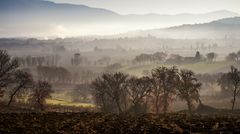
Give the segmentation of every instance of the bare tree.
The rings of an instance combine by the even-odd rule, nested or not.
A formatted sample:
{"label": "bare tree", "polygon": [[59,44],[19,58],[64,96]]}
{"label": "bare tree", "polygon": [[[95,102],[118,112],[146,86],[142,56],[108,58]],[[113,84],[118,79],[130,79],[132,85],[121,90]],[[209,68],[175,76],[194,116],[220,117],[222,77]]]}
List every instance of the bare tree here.
{"label": "bare tree", "polygon": [[[104,74],[100,77],[95,80],[92,84],[93,89],[95,93],[94,94],[94,95],[97,100],[96,100],[104,110],[108,109],[107,106],[116,107],[117,111],[118,112],[122,112],[126,110],[127,108],[127,103],[126,96],[127,98],[127,93],[126,88],[127,90],[127,85],[126,81],[128,77],[129,76],[122,73],[117,73],[113,74]],[[109,101],[113,102],[111,103],[107,102]],[[113,108],[112,110],[114,110]]]}
{"label": "bare tree", "polygon": [[231,91],[232,91],[233,99],[231,100],[232,106],[232,111],[234,108],[235,104],[237,95],[239,94],[240,90],[240,71],[236,68],[233,66],[231,66],[231,68],[230,72],[223,74],[218,81],[218,83],[221,87],[223,89],[227,89]]}
{"label": "bare tree", "polygon": [[192,111],[194,108],[193,102],[196,101],[196,102],[199,101],[199,90],[201,86],[201,83],[196,79],[195,75],[192,71],[188,70],[181,70],[180,73],[180,79],[179,83],[177,87],[178,93],[179,98],[186,101],[187,103],[188,108],[190,113],[192,113]]}
{"label": "bare tree", "polygon": [[11,77],[14,72],[15,72],[16,68],[18,68],[18,64],[17,60],[13,59],[10,58],[10,57],[5,50],[0,50],[0,97],[2,97],[4,92],[3,89],[4,88],[6,88],[11,82]]}
{"label": "bare tree", "polygon": [[201,55],[199,51],[197,51],[194,58],[195,58],[196,62],[199,62],[201,59]]}
{"label": "bare tree", "polygon": [[30,73],[29,75],[29,73],[18,70],[17,72],[16,70],[16,72],[13,79],[14,79],[13,88],[10,92],[10,98],[8,103],[8,107],[11,104],[14,98],[17,94],[23,90],[31,87],[33,82],[33,78],[32,77]]}
{"label": "bare tree", "polygon": [[107,86],[103,81],[102,78],[99,77],[97,78],[93,81],[91,85],[92,85],[93,90],[93,94],[95,101],[96,104],[98,104],[96,105],[100,107],[101,111],[106,112],[110,112],[112,110],[110,106],[112,103],[112,102],[109,98],[105,91],[105,90]]}
{"label": "bare tree", "polygon": [[47,98],[51,98],[52,88],[50,84],[44,81],[38,81],[38,83],[36,83],[34,88],[33,91],[30,96],[29,101],[33,103],[34,106],[38,108],[42,111],[45,109],[46,100]]}
{"label": "bare tree", "polygon": [[130,111],[137,112],[146,112],[146,106],[147,105],[143,106],[144,102],[144,98],[146,98],[146,96],[150,94],[151,90],[151,79],[149,77],[145,77],[139,78],[133,77],[128,80],[128,95],[130,96],[131,102],[133,106],[130,109]]}
{"label": "bare tree", "polygon": [[155,103],[156,113],[159,113],[159,109],[160,105],[158,105],[162,102],[163,107],[163,111],[165,114],[168,110],[170,104],[169,101],[171,101],[176,93],[176,89],[177,83],[179,79],[178,74],[178,69],[175,67],[168,68],[166,67],[160,67],[156,69],[155,68],[152,72],[153,84],[153,91],[152,91],[155,98]]}

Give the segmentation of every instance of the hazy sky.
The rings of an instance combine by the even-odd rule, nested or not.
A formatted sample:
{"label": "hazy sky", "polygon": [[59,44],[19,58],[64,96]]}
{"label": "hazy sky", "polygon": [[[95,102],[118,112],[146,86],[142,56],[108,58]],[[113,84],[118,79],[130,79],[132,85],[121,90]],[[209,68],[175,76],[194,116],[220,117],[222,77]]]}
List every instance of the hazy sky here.
{"label": "hazy sky", "polygon": [[189,13],[204,13],[224,9],[240,13],[240,0],[50,0],[52,1],[64,3],[69,3],[82,4],[87,5],[93,7],[98,7],[108,9],[116,12],[122,14],[140,14],[153,13],[168,14]]}

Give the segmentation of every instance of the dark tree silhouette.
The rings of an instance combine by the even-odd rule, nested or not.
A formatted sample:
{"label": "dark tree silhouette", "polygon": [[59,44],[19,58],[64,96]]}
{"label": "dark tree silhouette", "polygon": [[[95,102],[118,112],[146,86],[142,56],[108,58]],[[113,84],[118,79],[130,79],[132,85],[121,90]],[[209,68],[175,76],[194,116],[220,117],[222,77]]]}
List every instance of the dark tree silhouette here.
{"label": "dark tree silhouette", "polygon": [[8,107],[11,104],[15,96],[23,90],[29,88],[31,88],[33,83],[33,79],[31,75],[30,73],[29,75],[29,73],[18,70],[17,72],[16,70],[16,72],[13,79],[14,79],[13,88],[10,92],[9,94],[10,98],[8,103]]}
{"label": "dark tree silhouette", "polygon": [[178,69],[175,67],[168,68],[164,67],[160,67],[156,69],[155,68],[152,72],[153,84],[153,89],[152,91],[155,98],[155,105],[156,113],[159,113],[160,102],[163,106],[163,112],[165,113],[167,112],[169,108],[170,102],[176,94],[176,89],[175,91],[179,78],[178,74]]}
{"label": "dark tree silhouette", "polygon": [[146,102],[145,100],[144,102],[144,97],[146,101],[146,97],[146,96],[150,94],[151,92],[151,79],[149,77],[145,77],[139,78],[133,77],[128,80],[128,94],[130,97],[130,98],[132,105],[130,109],[130,111],[137,112],[146,112]]}
{"label": "dark tree silhouette", "polygon": [[82,61],[81,54],[79,53],[75,53],[73,58],[71,60],[71,64],[76,66],[80,65]]}
{"label": "dark tree silhouette", "polygon": [[197,51],[195,55],[195,59],[198,63],[201,59],[201,56],[199,51]]}
{"label": "dark tree silhouette", "polygon": [[16,59],[12,59],[7,53],[5,50],[0,50],[0,97],[2,97],[4,93],[4,88],[6,88],[12,81],[12,76],[16,69],[17,67],[18,69],[18,63]]}
{"label": "dark tree silhouette", "polygon": [[32,93],[31,94],[29,100],[34,106],[34,107],[38,108],[42,111],[46,110],[45,109],[46,100],[47,98],[51,98],[51,93],[53,92],[52,90],[52,86],[48,83],[44,81],[38,81],[35,85],[35,86]]}
{"label": "dark tree silhouette", "polygon": [[[102,109],[104,111],[114,111],[116,108],[116,112],[121,112],[126,111],[127,107],[127,103],[126,96],[127,98],[127,93],[126,88],[127,90],[127,85],[126,80],[127,82],[128,75],[123,74],[118,72],[119,73],[111,74],[104,74],[100,77],[99,77],[94,81],[93,81],[92,85],[94,92],[94,94],[96,101]],[[108,109],[111,108],[113,109]]]}
{"label": "dark tree silhouette", "polygon": [[206,56],[209,63],[212,63],[214,60],[215,58],[216,60],[217,54],[213,52],[210,53],[209,52]]}
{"label": "dark tree silhouette", "polygon": [[177,87],[178,93],[179,98],[186,101],[187,103],[188,108],[190,113],[192,113],[192,111],[194,108],[193,102],[196,101],[196,102],[199,101],[199,90],[201,86],[201,83],[196,79],[195,75],[192,71],[188,70],[181,70],[180,73],[180,79],[179,83]]}
{"label": "dark tree silhouette", "polygon": [[232,111],[234,108],[235,104],[237,95],[239,94],[240,90],[240,71],[236,68],[233,66],[231,66],[231,70],[227,73],[223,74],[218,81],[218,84],[221,86],[222,90],[227,89],[231,91],[232,91],[233,99],[231,100],[232,106]]}

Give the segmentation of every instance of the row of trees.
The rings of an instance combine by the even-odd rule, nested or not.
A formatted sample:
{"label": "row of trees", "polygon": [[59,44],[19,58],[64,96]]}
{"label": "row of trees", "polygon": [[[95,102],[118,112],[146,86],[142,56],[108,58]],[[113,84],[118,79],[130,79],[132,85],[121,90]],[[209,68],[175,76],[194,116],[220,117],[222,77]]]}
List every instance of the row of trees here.
{"label": "row of trees", "polygon": [[211,63],[212,62],[217,58],[217,54],[213,52],[208,53],[204,58],[203,54],[202,56],[199,51],[197,51],[194,57],[184,57],[180,55],[176,54],[172,54],[168,56],[166,53],[162,52],[157,52],[153,54],[141,54],[135,57],[136,58],[132,61],[135,63],[159,63],[176,64],[181,64],[186,63],[184,64],[190,63],[194,63],[202,61],[206,61]]}
{"label": "row of trees", "polygon": [[[136,58],[132,61],[135,63],[162,63],[175,64],[190,63],[194,63],[202,61],[206,61],[210,63],[215,62],[213,61],[217,59],[218,54],[214,52],[207,53],[205,56],[201,55],[199,51],[197,51],[194,57],[184,57],[180,55],[176,54],[172,54],[168,56],[166,53],[161,52],[157,52],[153,54],[141,54],[135,57]],[[240,51],[236,52],[238,53],[232,52],[234,53],[230,53],[224,58],[228,61],[239,61],[240,59]]]}
{"label": "row of trees", "polygon": [[150,62],[153,63],[151,62],[155,63],[159,63],[164,62],[167,56],[167,54],[163,52],[157,52],[153,54],[141,54],[135,57],[136,58],[132,61],[135,63],[146,63]]}
{"label": "row of trees", "polygon": [[59,63],[60,59],[61,59],[59,55],[49,55],[47,56],[32,56],[20,57],[16,57],[17,62],[18,60],[19,65],[24,66],[30,67],[41,66],[57,66]]}
{"label": "row of trees", "polygon": [[[78,69],[76,72],[71,72],[65,68],[64,67],[60,67],[52,66],[53,67],[45,66],[39,66],[36,68],[37,72],[37,78],[42,81],[47,81],[50,83],[70,83],[74,84],[79,83],[86,83],[93,80],[93,79],[97,77],[98,73],[96,73],[90,70],[85,70],[83,69],[79,71]],[[109,69],[110,71],[110,68]]]}
{"label": "row of trees", "polygon": [[46,81],[53,83],[55,83],[59,82],[64,83],[71,82],[71,73],[66,69],[62,67],[54,67],[42,66],[38,66],[37,69],[38,76],[39,80]]}
{"label": "row of trees", "polygon": [[51,89],[51,85],[46,82],[42,81],[35,82],[33,79],[32,75],[19,69],[19,64],[16,59],[11,58],[7,53],[6,51],[0,49],[0,97],[3,97],[5,94],[9,96],[8,104],[6,105],[10,106],[14,101],[22,101],[31,103],[35,107],[44,110],[44,106],[46,98],[49,98],[52,91]]}
{"label": "row of trees", "polygon": [[199,91],[201,85],[195,77],[194,73],[189,70],[180,70],[175,67],[168,68],[164,67],[160,67],[151,71],[151,76],[147,77],[147,76],[139,78],[129,76],[122,73],[108,74],[104,74],[92,82],[92,86],[96,103],[102,111],[107,112],[123,112],[127,111],[138,112],[144,112],[151,111],[151,109],[156,113],[160,113],[161,111],[165,113],[169,111],[170,103],[178,97],[179,98],[186,101],[188,108],[191,113],[194,108],[194,103],[199,101]]}
{"label": "row of trees", "polygon": [[152,70],[150,75],[139,78],[126,75],[122,73],[104,74],[96,79],[92,83],[93,95],[95,99],[97,105],[102,111],[107,112],[124,112],[128,111],[137,112],[146,112],[148,111],[158,113],[162,112],[166,113],[169,109],[172,102],[178,98],[186,101],[189,111],[192,112],[194,108],[194,103],[201,102],[199,98],[199,91],[203,85],[210,87],[213,91],[215,85],[220,86],[222,94],[225,95],[221,97],[226,97],[231,98],[231,109],[234,110],[236,104],[236,100],[240,92],[240,71],[232,65],[230,71],[226,73],[208,74],[199,74],[195,75],[192,71],[188,70],[180,70],[175,67],[168,68],[164,67],[160,67],[156,69]]}

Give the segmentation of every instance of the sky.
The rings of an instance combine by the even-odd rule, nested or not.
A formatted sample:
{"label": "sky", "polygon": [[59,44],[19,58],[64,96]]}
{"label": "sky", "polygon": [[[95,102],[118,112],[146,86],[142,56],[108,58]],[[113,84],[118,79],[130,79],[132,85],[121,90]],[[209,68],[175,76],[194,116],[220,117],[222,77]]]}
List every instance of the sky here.
{"label": "sky", "polygon": [[191,13],[204,13],[219,10],[227,10],[235,12],[240,13],[240,0],[49,0],[59,3],[70,3],[88,5],[86,6],[94,7],[103,8],[111,10],[121,14],[146,14],[150,13],[167,14]]}

